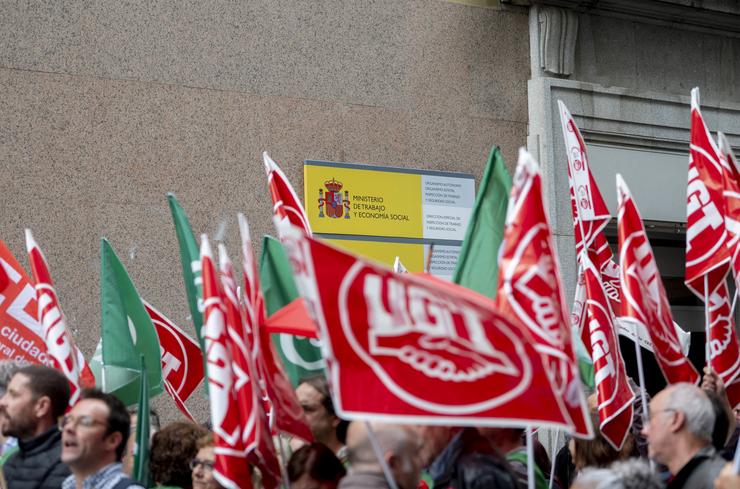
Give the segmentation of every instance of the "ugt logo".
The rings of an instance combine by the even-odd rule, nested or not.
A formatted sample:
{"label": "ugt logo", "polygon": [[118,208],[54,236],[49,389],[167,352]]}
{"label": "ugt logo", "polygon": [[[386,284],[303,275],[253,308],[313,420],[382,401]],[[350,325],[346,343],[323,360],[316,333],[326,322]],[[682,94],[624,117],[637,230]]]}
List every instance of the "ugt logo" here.
{"label": "ugt logo", "polygon": [[[324,213],[331,218],[341,218],[344,213],[345,220],[350,218],[350,201],[347,189],[344,192],[344,199],[341,191],[343,184],[333,178],[324,182],[326,192],[319,188],[318,208],[319,206],[319,217],[324,217]],[[346,213],[343,212],[346,208]]]}

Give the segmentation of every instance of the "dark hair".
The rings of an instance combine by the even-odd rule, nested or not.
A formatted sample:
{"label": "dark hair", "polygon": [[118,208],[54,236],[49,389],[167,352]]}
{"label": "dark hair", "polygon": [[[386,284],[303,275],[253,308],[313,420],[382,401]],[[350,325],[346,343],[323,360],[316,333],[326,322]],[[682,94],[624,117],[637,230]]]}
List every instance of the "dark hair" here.
{"label": "dark hair", "polygon": [[590,413],[595,435],[593,440],[587,440],[574,438],[574,450],[573,463],[578,471],[586,467],[607,467],[613,462],[621,460],[625,460],[632,456],[636,448],[634,436],[630,433],[627,434],[626,438],[621,450],[617,451],[606,440],[603,436],[599,428],[600,422],[598,412],[591,408]]}
{"label": "dark hair", "polygon": [[166,486],[175,486],[185,489],[192,489],[192,472],[189,466],[190,461],[195,457],[198,451],[197,443],[200,438],[208,434],[208,430],[192,422],[172,422],[153,435],[150,452],[149,466],[152,479],[156,484]]}
{"label": "dark hair", "polygon": [[288,478],[290,482],[294,482],[301,478],[304,474],[308,474],[312,479],[321,482],[331,482],[338,483],[340,479],[346,475],[346,470],[335,454],[324,444],[315,442],[304,446],[293,453],[287,464],[287,468]]}
{"label": "dark hair", "polygon": [[[321,375],[313,375],[301,379],[298,385],[304,384],[304,383],[314,388],[321,396],[321,403],[329,415],[333,416],[337,416],[334,407],[330,394],[328,382],[325,376]],[[340,421],[336,428],[336,436],[340,443],[346,444],[346,436],[349,424],[349,421],[339,418]]]}
{"label": "dark hair", "polygon": [[99,400],[106,404],[109,410],[108,419],[108,425],[106,435],[117,432],[121,433],[122,437],[121,441],[116,448],[116,461],[121,460],[126,447],[129,436],[130,428],[130,416],[124,403],[113,394],[105,393],[98,389],[86,389],[81,392],[80,400]]}
{"label": "dark hair", "polygon": [[[157,411],[151,406],[149,410],[150,416],[150,427],[153,432],[157,432],[161,429],[161,424],[160,417]],[[138,418],[138,406],[132,406],[127,408],[128,412],[132,419],[135,414]]]}
{"label": "dark hair", "polygon": [[708,390],[704,390],[704,392],[710,400],[715,416],[715,422],[712,433],[712,445],[719,451],[724,450],[730,426],[730,419],[731,413],[727,411],[724,401],[716,392]]}
{"label": "dark hair", "polygon": [[304,383],[311,386],[321,395],[321,403],[322,405],[330,415],[336,415],[331,397],[327,380],[324,375],[315,375],[306,377],[300,380],[299,385]]}
{"label": "dark hair", "polygon": [[58,370],[42,365],[29,365],[18,370],[15,375],[22,374],[29,379],[28,386],[35,399],[45,396],[50,398],[52,416],[56,419],[64,415],[69,403],[70,395],[70,388],[68,379]]}

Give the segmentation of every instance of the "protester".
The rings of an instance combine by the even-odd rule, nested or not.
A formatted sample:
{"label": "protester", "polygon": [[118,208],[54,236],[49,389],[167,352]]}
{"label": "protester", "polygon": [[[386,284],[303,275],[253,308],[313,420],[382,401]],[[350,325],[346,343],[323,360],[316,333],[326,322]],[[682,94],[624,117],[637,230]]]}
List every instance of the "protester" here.
{"label": "protester", "polygon": [[222,489],[222,486],[216,481],[213,471],[215,461],[214,446],[214,439],[212,433],[209,433],[199,439],[197,443],[198,450],[196,456],[190,461],[190,465],[192,472],[192,485],[193,489]]}
{"label": "protester", "polygon": [[82,391],[80,399],[70,412],[61,419],[59,426],[62,432],[62,446],[61,459],[70,469],[72,473],[63,483],[62,489],[106,489],[110,488],[121,489],[143,489],[141,485],[126,475],[123,470],[121,462],[129,435],[130,425],[130,416],[124,404],[115,396],[96,389]]}
{"label": "protester", "polygon": [[[2,433],[3,429],[4,417],[0,417],[0,466],[2,466],[8,458],[18,450],[18,445],[16,437],[5,437]],[[22,365],[16,362],[4,360],[5,361],[0,361],[0,397],[5,394],[8,385],[12,377],[22,366]]]}
{"label": "protester", "polygon": [[[374,423],[371,426],[383,455],[383,459],[387,465],[399,489],[416,489],[419,481],[421,464],[418,454],[420,443],[417,433],[408,426]],[[386,488],[390,487],[384,475],[381,465],[373,448],[371,437],[366,424],[361,422],[354,422],[349,425],[347,436],[347,455],[350,466],[348,475],[343,478],[339,485],[339,489],[359,489]]]}
{"label": "protester", "polygon": [[64,414],[69,402],[70,390],[68,381],[62,373],[54,369],[38,365],[31,365],[20,369],[12,377],[5,393],[0,400],[0,416],[3,435],[18,438],[18,451],[5,462],[3,469],[9,489],[48,488],[58,489],[70,472],[67,466],[60,462],[61,436],[57,427],[57,419]]}
{"label": "protester", "polygon": [[459,431],[459,428],[454,428],[446,426],[426,425],[415,425],[411,427],[417,432],[419,437],[423,442],[418,454],[420,463],[423,468],[420,475],[419,489],[428,489],[434,487],[434,474],[431,473],[431,467],[436,458],[440,455],[451,440]]}
{"label": "protester", "polygon": [[[504,455],[511,468],[515,474],[520,486],[526,486],[528,482],[528,458],[523,438],[525,430],[521,428],[482,428],[478,430],[498,451]],[[534,462],[535,489],[548,489],[548,481],[543,470]]]}
{"label": "protester", "polygon": [[515,475],[507,462],[492,445],[490,441],[481,435],[476,428],[465,428],[454,436],[448,444],[431,465],[429,471],[434,481],[434,487],[458,489],[484,489],[488,488],[507,489],[517,489],[517,484]]}
{"label": "protester", "polygon": [[[129,408],[128,410],[130,417],[130,435],[126,447],[122,461],[124,473],[132,476],[135,457],[136,439],[134,435],[136,431],[138,419],[138,413],[136,408]],[[156,410],[150,407],[150,439],[160,430],[160,419]]]}
{"label": "protester", "polygon": [[711,445],[711,437],[715,419],[711,403],[706,395],[699,387],[686,383],[676,383],[669,386],[657,394],[650,403],[650,421],[643,431],[648,440],[649,457],[666,466],[673,476],[668,488],[683,488],[698,489],[711,488],[714,480],[720,471],[724,462]]}
{"label": "protester", "polygon": [[604,468],[609,466],[616,461],[625,460],[630,457],[638,454],[634,437],[629,432],[620,450],[615,450],[609,442],[602,435],[599,427],[600,421],[598,413],[594,408],[591,412],[591,419],[594,430],[594,438],[590,440],[577,438],[573,438],[570,442],[570,448],[572,448],[572,458],[576,471],[580,471],[588,467],[595,468],[597,467]]}
{"label": "protester", "polygon": [[571,489],[660,489],[664,487],[658,476],[645,461],[638,459],[632,459],[624,461],[616,462],[607,468],[585,468],[578,476]]}
{"label": "protester", "polygon": [[712,445],[717,449],[721,456],[727,460],[733,459],[740,429],[738,423],[736,411],[730,405],[724,384],[720,377],[707,365],[704,369],[704,376],[702,380],[701,388],[707,393],[713,406],[716,418],[715,424],[712,434]]}
{"label": "protester", "polygon": [[198,451],[197,442],[201,438],[209,434],[207,429],[190,422],[172,422],[153,435],[150,451],[149,466],[151,478],[154,482],[156,487],[167,488],[191,489],[193,485],[190,461],[196,458]]}
{"label": "protester", "polygon": [[303,378],[296,389],[296,395],[303,409],[315,441],[323,444],[330,448],[341,460],[345,460],[344,447],[344,440],[348,423],[337,416],[335,412],[326,378],[320,375]]}
{"label": "protester", "polygon": [[287,464],[287,472],[291,489],[336,489],[340,481],[346,474],[346,470],[343,464],[325,444],[315,442],[304,446],[293,453]]}

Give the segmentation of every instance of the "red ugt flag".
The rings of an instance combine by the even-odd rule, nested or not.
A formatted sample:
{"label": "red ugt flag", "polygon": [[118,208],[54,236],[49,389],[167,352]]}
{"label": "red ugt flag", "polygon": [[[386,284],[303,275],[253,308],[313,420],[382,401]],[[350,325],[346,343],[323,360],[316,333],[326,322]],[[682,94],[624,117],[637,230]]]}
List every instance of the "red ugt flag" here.
{"label": "red ugt flag", "polygon": [[271,406],[270,424],[278,430],[312,442],[313,437],[301,406],[289,381],[286,376],[274,350],[269,331],[265,327],[265,317],[264,302],[259,283],[259,275],[246,219],[241,216],[239,221],[242,243],[242,254],[246,318],[251,329],[248,333],[253,347],[253,360],[264,386],[264,393]]}
{"label": "red ugt flag", "polygon": [[184,403],[188,399],[204,378],[203,363],[203,354],[198,343],[189,336],[169,319],[147,302],[141,300],[155,328],[160,344],[161,365],[164,387],[182,413],[192,421],[195,420]]}
{"label": "red ugt flag", "polygon": [[615,450],[620,450],[629,432],[633,418],[633,403],[635,396],[630,387],[620,349],[614,322],[615,318],[601,280],[599,272],[590,258],[595,254],[592,252],[583,257],[585,284],[587,291],[587,327],[583,329],[588,331],[589,341],[585,342],[594,364],[600,426],[601,433]]}
{"label": "red ugt flag", "polygon": [[208,237],[204,234],[201,238],[201,259],[203,286],[204,316],[204,337],[205,341],[211,417],[215,442],[215,455],[214,476],[220,485],[228,489],[248,488],[252,486],[251,477],[246,459],[246,452],[242,437],[243,431],[234,388],[234,376],[232,370],[232,360],[228,350],[226,336],[225,313],[218,281]]}
{"label": "red ugt flag", "polygon": [[286,219],[294,226],[301,228],[306,234],[311,235],[311,231],[308,219],[299,198],[285,175],[279,167],[270,157],[265,151],[263,157],[269,186],[273,202],[273,211],[276,219],[282,220]]}
{"label": "red ugt flag", "polygon": [[[686,264],[685,281],[688,288],[702,300],[723,282],[728,271],[730,252],[726,245],[728,239],[724,213],[725,205],[723,194],[723,170],[719,159],[718,150],[701,115],[699,104],[699,88],[694,88],[691,92],[691,125],[687,196]],[[709,290],[704,289],[705,281]]]}
{"label": "red ugt flag", "polygon": [[568,172],[572,214],[574,219],[574,230],[578,260],[584,246],[589,246],[595,237],[599,235],[611,218],[607,207],[590,171],[589,162],[585,144],[579,129],[569,111],[563,102],[558,100],[559,111],[568,162]]}
{"label": "red ugt flag", "polygon": [[740,345],[737,338],[735,324],[731,309],[730,293],[727,283],[723,282],[709,297],[709,303],[705,306],[709,308],[710,324],[709,332],[710,336],[709,340],[710,364],[712,369],[721,378],[725,385],[730,385],[740,372]]}
{"label": "red ugt flag", "polygon": [[684,355],[676,332],[674,328],[670,308],[659,271],[638,210],[629,190],[619,174],[617,177],[617,189],[619,206],[618,217],[618,229],[622,292],[622,316],[643,325],[649,332],[653,345],[653,350],[664,376],[669,384],[680,382],[696,383],[700,380],[697,371]]}
{"label": "red ugt flag", "polygon": [[560,279],[560,272],[552,236],[542,198],[541,178],[537,164],[528,152],[522,148],[511,192],[500,258],[499,289],[496,300],[499,308],[519,319],[531,332],[535,348],[543,356],[550,380],[556,392],[564,401],[566,410],[565,414],[573,425],[575,434],[585,437],[592,437],[593,433],[585,397],[580,385],[580,379]]}
{"label": "red ugt flag", "polygon": [[390,269],[365,260],[290,229],[282,231],[300,291],[317,323],[326,346],[326,357],[334,404],[340,416],[350,419],[374,419],[403,423],[435,423],[480,426],[539,424],[571,429],[570,423],[563,414],[562,402],[548,380],[541,357],[532,345],[532,337],[524,326],[498,311],[491,300],[454,284],[441,285],[422,276],[395,273]]}
{"label": "red ugt flag", "polygon": [[730,145],[723,133],[718,132],[719,160],[722,167],[725,227],[728,233],[727,247],[730,253],[734,279],[737,287],[740,282],[740,171]]}
{"label": "red ugt flag", "polygon": [[77,363],[77,352],[74,345],[72,336],[66,325],[66,319],[60,307],[58,299],[44,255],[36,243],[30,230],[26,229],[25,233],[27,250],[32,274],[34,280],[38,306],[38,320],[42,327],[48,354],[56,369],[60,370],[67,378],[70,384],[70,396],[69,405],[73,406],[78,400],[80,393],[80,370]]}
{"label": "red ugt flag", "polygon": [[264,411],[255,368],[252,364],[249,352],[248,338],[239,305],[232,263],[223,244],[219,244],[220,269],[224,303],[226,310],[227,345],[233,361],[232,366],[235,381],[234,388],[243,430],[242,439],[247,454],[261,470],[263,486],[269,489],[277,487],[280,477],[280,468]]}

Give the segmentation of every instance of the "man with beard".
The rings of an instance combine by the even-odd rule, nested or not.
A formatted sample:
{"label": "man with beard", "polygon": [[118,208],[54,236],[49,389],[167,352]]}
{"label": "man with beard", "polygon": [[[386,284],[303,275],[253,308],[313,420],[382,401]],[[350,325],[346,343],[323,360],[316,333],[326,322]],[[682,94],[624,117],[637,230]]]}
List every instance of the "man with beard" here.
{"label": "man with beard", "polygon": [[64,414],[69,401],[70,393],[68,381],[62,373],[54,369],[39,365],[31,365],[18,370],[12,378],[5,393],[0,400],[0,424],[4,436],[12,436],[18,438],[18,451],[8,459],[3,467],[5,477],[9,489],[58,489],[69,474],[69,469],[60,461],[61,443],[61,435],[57,426],[57,419]]}

